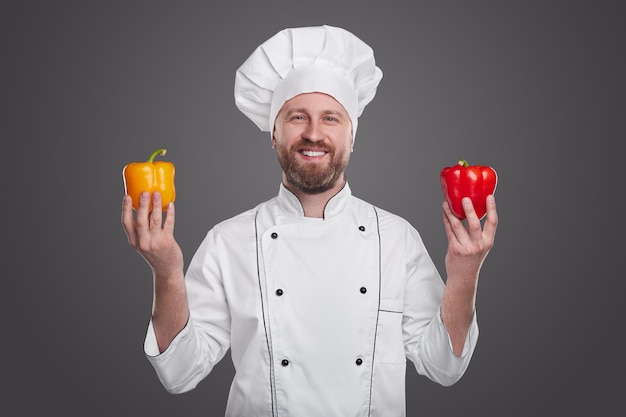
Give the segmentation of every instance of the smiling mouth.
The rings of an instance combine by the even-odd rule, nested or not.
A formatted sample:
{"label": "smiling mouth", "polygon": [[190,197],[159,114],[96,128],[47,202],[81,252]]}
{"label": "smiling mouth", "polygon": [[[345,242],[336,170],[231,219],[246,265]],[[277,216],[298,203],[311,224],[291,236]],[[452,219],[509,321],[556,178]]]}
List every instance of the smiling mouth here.
{"label": "smiling mouth", "polygon": [[324,151],[317,151],[307,150],[304,150],[300,151],[301,154],[308,157],[319,157],[324,155],[327,153]]}

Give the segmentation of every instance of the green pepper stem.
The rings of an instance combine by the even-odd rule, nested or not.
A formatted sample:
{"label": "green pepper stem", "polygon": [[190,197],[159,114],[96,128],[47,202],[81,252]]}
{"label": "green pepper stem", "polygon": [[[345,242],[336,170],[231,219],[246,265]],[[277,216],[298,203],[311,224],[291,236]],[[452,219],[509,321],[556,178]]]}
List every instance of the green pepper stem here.
{"label": "green pepper stem", "polygon": [[155,150],[150,156],[147,162],[150,163],[152,163],[157,155],[165,156],[164,155],[166,154],[166,150],[165,148],[162,148]]}
{"label": "green pepper stem", "polygon": [[463,166],[465,168],[467,168],[469,166],[466,160],[459,160],[458,163],[458,165]]}

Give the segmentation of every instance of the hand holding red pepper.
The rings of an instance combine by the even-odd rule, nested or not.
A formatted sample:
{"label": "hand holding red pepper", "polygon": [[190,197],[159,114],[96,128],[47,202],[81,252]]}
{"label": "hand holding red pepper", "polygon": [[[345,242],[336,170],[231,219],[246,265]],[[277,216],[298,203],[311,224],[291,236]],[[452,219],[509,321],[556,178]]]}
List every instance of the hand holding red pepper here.
{"label": "hand holding red pepper", "polygon": [[463,197],[462,202],[466,216],[466,220],[461,220],[452,212],[448,201],[443,202],[443,219],[448,241],[448,246],[445,258],[446,281],[444,293],[441,304],[441,316],[449,335],[455,355],[462,355],[472,319],[475,314],[475,306],[479,275],[481,268],[494,243],[498,220],[494,195],[486,197],[486,218],[483,226],[477,215],[469,197]]}
{"label": "hand holding red pepper", "polygon": [[[483,166],[468,166],[465,161],[460,161],[457,166],[444,168],[441,172],[441,184],[445,199],[443,206],[443,219],[448,241],[448,246],[445,258],[446,283],[441,305],[441,316],[450,337],[454,353],[458,356],[462,354],[470,325],[475,315],[475,303],[480,270],[487,255],[493,246],[498,222],[494,193],[498,177],[492,168]],[[480,219],[487,214],[483,226]]]}
{"label": "hand holding red pepper", "polygon": [[474,205],[474,208],[479,219],[485,216],[486,212],[486,200],[487,196],[494,193],[497,183],[497,173],[492,167],[479,165],[471,166],[464,160],[460,160],[456,166],[443,168],[440,174],[441,187],[445,198],[455,216],[462,220],[466,218],[462,203],[462,197],[469,197]]}

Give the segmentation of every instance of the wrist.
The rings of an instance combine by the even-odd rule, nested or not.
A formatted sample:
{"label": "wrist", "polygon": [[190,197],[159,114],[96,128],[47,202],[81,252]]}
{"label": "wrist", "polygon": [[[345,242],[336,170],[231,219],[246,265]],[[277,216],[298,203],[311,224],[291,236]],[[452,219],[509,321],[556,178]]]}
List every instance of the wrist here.
{"label": "wrist", "polygon": [[166,286],[179,284],[179,283],[184,281],[184,274],[182,268],[178,269],[166,270],[158,270],[153,268],[153,277],[155,284],[166,285]]}

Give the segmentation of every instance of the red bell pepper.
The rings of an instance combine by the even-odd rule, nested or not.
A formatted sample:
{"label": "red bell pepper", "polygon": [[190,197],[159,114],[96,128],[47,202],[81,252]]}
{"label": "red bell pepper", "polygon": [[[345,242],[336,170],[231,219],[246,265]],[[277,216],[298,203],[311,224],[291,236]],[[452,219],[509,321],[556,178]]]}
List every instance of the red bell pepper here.
{"label": "red bell pepper", "polygon": [[478,218],[481,219],[486,215],[486,197],[495,192],[497,181],[497,173],[492,167],[479,165],[471,166],[464,160],[460,160],[457,165],[443,168],[440,174],[440,180],[442,189],[445,199],[448,203],[454,215],[462,220],[466,218],[461,202],[462,198],[467,197],[471,199]]}

